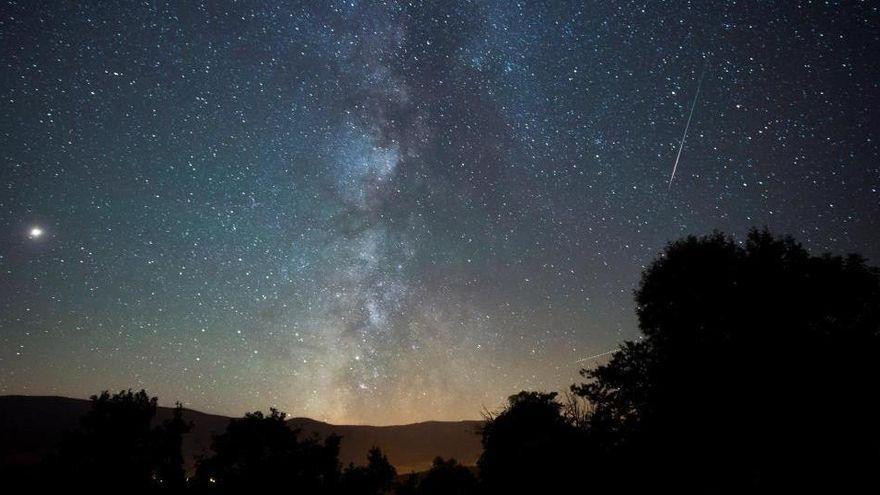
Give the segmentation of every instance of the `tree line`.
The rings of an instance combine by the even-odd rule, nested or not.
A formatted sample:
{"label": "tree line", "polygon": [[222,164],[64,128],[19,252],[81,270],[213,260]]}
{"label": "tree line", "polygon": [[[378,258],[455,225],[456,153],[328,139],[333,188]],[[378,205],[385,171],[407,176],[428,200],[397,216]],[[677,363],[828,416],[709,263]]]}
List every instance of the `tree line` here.
{"label": "tree line", "polygon": [[488,414],[480,433],[484,450],[474,469],[439,457],[428,472],[401,477],[378,447],[367,452],[365,465],[342,466],[338,460],[340,437],[314,438],[290,428],[281,411],[256,412],[231,420],[226,431],[214,437],[210,454],[199,460],[193,473],[184,472],[181,438],[190,428],[179,405],[170,419],[153,427],[157,401],[143,391],[96,395],[79,431],[68,437],[57,452],[45,461],[41,483],[61,488],[102,486],[128,492],[175,491],[242,493],[265,489],[311,494],[447,494],[556,493],[570,490],[632,492],[673,490],[686,493],[858,491],[877,484],[874,474],[880,466],[880,388],[880,272],[858,256],[813,256],[791,238],[778,238],[766,231],[752,231],[742,243],[720,233],[672,242],[644,272],[635,297],[641,337],[622,343],[606,363],[581,370],[584,380],[563,393],[524,391],[510,397],[502,410]]}

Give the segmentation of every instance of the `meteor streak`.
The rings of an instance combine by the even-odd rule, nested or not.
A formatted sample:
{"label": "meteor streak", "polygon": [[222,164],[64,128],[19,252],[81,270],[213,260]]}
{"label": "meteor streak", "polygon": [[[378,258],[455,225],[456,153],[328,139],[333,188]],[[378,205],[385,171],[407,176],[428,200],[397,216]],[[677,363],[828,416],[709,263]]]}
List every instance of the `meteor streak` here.
{"label": "meteor streak", "polygon": [[668,190],[671,189],[671,185],[674,179],[688,131],[694,112],[695,108],[701,89],[703,78],[705,74],[706,66],[704,66],[699,79],[697,88],[691,107],[688,119],[682,136],[677,154],[672,171],[668,184]]}
{"label": "meteor streak", "polygon": [[578,363],[587,361],[618,352],[621,349],[612,349],[614,350],[610,350],[589,356],[576,360],[575,363]]}

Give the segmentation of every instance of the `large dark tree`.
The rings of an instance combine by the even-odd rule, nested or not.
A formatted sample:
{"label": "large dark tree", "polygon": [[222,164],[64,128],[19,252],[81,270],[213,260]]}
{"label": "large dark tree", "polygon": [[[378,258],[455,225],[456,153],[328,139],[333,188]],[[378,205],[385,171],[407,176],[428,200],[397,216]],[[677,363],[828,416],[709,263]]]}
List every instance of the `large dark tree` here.
{"label": "large dark tree", "polygon": [[583,371],[588,382],[573,389],[592,402],[594,409],[589,426],[592,442],[605,448],[606,465],[595,470],[596,485],[674,487],[688,491],[715,492],[777,488],[782,490],[851,487],[875,473],[880,460],[877,397],[880,374],[880,276],[859,257],[811,256],[794,241],[754,230],[743,245],[720,234],[702,238],[690,237],[672,244],[645,272],[636,299],[642,339],[624,344],[607,365]]}
{"label": "large dark tree", "polygon": [[182,421],[180,406],[176,409],[172,418],[159,427],[152,427],[158,399],[149,397],[145,391],[133,392],[129,390],[112,395],[107,391],[91,398],[91,408],[81,420],[81,429],[72,433],[64,440],[57,455],[47,461],[47,475],[42,482],[69,489],[87,489],[102,491],[141,492],[165,488],[173,490],[182,488],[184,483],[181,448],[182,437],[189,429],[189,425]]}
{"label": "large dark tree", "polygon": [[488,417],[482,432],[483,453],[478,461],[480,477],[484,487],[488,493],[559,493],[567,483],[572,471],[581,460],[582,449],[579,431],[563,413],[562,406],[556,399],[556,393],[524,392],[509,397],[508,407],[498,414]]}
{"label": "large dark tree", "polygon": [[199,462],[195,484],[199,489],[224,493],[250,493],[258,491],[282,489],[289,492],[310,494],[331,493],[337,487],[339,472],[339,437],[331,436],[320,442],[316,438],[299,439],[299,430],[291,429],[285,420],[285,414],[272,408],[267,416],[258,411],[246,414],[244,418],[231,420],[225,432],[215,437],[212,445],[213,455]]}

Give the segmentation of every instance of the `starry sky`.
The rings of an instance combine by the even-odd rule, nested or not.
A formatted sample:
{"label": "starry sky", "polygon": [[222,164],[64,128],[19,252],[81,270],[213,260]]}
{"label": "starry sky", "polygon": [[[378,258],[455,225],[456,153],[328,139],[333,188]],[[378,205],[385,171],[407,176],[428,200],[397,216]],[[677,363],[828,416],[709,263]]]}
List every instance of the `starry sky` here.
{"label": "starry sky", "polygon": [[[875,265],[880,259],[880,16],[876,2],[741,1],[346,1],[306,2],[4,2],[0,19],[0,393],[87,396],[102,389],[145,388],[163,401],[228,415],[275,406],[295,415],[342,423],[392,424],[431,419],[477,418],[520,389],[560,390],[577,381],[581,360],[638,335],[632,299],[641,271],[672,239],[719,229],[741,238],[752,225],[795,236],[811,251],[861,252]],[[680,149],[675,180],[669,179]]]}

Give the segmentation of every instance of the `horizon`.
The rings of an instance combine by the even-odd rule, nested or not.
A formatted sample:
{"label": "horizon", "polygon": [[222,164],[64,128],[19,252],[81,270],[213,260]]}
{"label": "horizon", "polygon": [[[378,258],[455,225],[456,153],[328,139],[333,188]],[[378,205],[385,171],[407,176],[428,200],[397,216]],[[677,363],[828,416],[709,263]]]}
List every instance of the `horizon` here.
{"label": "horizon", "polygon": [[[334,426],[351,426],[381,428],[388,427],[402,427],[430,423],[480,423],[486,421],[482,419],[468,419],[446,420],[427,419],[410,423],[380,424],[352,423],[334,423],[311,417],[294,415],[274,406],[258,407],[232,415],[198,409],[181,403],[184,410],[204,415],[234,419],[243,417],[247,413],[259,411],[266,414],[273,407],[286,415],[286,421],[307,420]],[[81,401],[85,403],[90,403],[91,397],[78,397],[58,395],[36,395],[14,394],[0,394],[0,399],[7,398],[59,399]],[[174,409],[176,403],[168,404],[160,398],[156,406],[166,409]]]}
{"label": "horizon", "polygon": [[144,389],[164,402],[184,399],[188,408],[234,417],[273,404],[288,414],[338,424],[386,426],[479,417],[521,390],[563,391],[582,380],[579,369],[606,362],[620,343],[640,338],[634,293],[645,271],[673,240],[720,231],[742,242],[752,227],[792,236],[812,253],[858,253],[880,264],[880,141],[877,137],[878,41],[875,6],[728,1],[673,5],[562,1],[519,3],[504,1],[393,2],[304,2],[298,5],[74,3],[10,4],[0,14],[6,57],[0,84],[0,186],[0,394],[88,397],[103,390]]}

